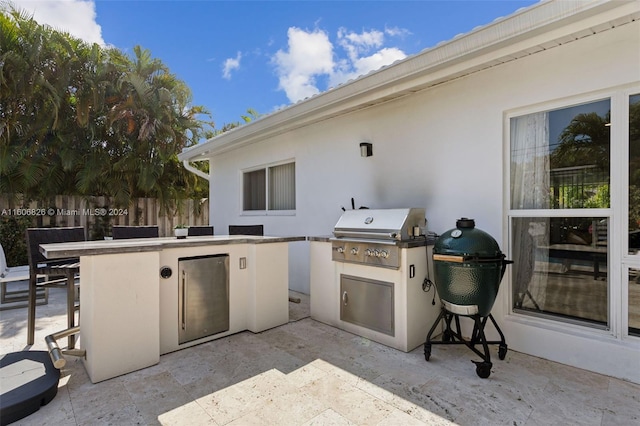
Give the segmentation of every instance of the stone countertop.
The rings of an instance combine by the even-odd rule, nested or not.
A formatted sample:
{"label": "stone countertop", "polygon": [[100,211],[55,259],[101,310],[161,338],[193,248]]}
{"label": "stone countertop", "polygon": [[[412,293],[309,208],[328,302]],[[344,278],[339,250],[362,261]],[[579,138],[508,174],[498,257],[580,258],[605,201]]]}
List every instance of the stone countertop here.
{"label": "stone countertop", "polygon": [[305,238],[309,241],[326,242],[330,242],[332,238],[335,238],[332,236],[327,235],[323,236],[309,236]]}
{"label": "stone countertop", "polygon": [[40,245],[40,251],[46,259],[56,259],[92,255],[131,253],[157,251],[168,249],[216,245],[243,244],[262,244],[301,241],[307,240],[305,236],[291,236],[287,237],[273,236],[224,235],[223,235],[218,236],[190,236],[181,240],[174,237],[147,238],[137,239],[105,240],[47,244]]}

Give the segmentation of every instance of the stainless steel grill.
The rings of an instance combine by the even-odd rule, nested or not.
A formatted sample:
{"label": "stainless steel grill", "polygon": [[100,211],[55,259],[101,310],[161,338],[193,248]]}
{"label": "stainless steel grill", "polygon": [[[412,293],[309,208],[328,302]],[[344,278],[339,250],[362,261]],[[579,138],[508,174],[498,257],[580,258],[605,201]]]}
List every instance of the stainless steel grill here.
{"label": "stainless steel grill", "polygon": [[397,269],[400,267],[401,254],[400,243],[413,241],[424,238],[426,223],[424,208],[402,208],[398,209],[366,209],[345,211],[338,221],[333,231],[332,246],[332,259],[336,261],[363,264],[373,266]]}

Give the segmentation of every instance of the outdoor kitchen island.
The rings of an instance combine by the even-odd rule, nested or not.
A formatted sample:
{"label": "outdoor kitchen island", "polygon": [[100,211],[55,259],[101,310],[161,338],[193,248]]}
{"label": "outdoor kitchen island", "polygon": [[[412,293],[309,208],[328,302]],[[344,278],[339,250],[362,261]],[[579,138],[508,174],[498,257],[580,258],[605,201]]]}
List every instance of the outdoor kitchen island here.
{"label": "outdoor kitchen island", "polygon": [[[80,242],[40,245],[41,253],[49,259],[80,257],[80,347],[86,351],[84,363],[91,381],[95,383],[159,363],[160,355],[246,330],[259,332],[288,322],[288,242],[302,241],[305,237],[233,236],[222,235],[191,237],[179,239],[173,237]],[[191,290],[192,305],[182,303],[190,284],[188,276],[180,264],[207,258],[224,258],[228,305],[226,330],[199,338],[183,338],[179,336],[189,314],[186,309],[203,309],[199,301],[203,289],[196,287]],[[199,275],[200,280],[207,278],[205,273]],[[203,313],[195,312],[196,317]]]}
{"label": "outdoor kitchen island", "polygon": [[311,318],[405,352],[409,352],[423,344],[430,327],[436,320],[440,312],[440,303],[431,280],[433,237],[426,237],[425,208],[399,208],[395,209],[362,209],[345,211],[334,228],[333,237],[309,237],[310,243],[310,310]]}

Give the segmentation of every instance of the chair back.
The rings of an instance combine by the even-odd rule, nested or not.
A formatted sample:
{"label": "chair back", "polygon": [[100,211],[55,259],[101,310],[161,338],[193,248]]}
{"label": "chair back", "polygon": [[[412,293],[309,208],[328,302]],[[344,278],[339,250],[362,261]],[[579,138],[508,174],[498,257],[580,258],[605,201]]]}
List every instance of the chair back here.
{"label": "chair back", "polygon": [[263,225],[229,225],[229,235],[246,235],[263,236],[264,234]]}
{"label": "chair back", "polygon": [[188,229],[188,236],[210,236],[214,235],[214,227],[212,226],[189,226]]}
{"label": "chair back", "polygon": [[157,238],[159,235],[159,226],[120,226],[116,225],[112,227],[112,235],[113,239],[122,239],[145,238]]}
{"label": "chair back", "polygon": [[86,241],[85,231],[84,227],[64,227],[60,228],[28,228],[26,231],[27,250],[30,270],[37,269],[39,264],[50,263],[68,262],[70,259],[57,259],[53,260],[47,259],[40,253],[39,246],[42,244]]}
{"label": "chair back", "polygon": [[5,254],[2,246],[0,243],[0,278],[4,278],[8,273],[8,267]]}

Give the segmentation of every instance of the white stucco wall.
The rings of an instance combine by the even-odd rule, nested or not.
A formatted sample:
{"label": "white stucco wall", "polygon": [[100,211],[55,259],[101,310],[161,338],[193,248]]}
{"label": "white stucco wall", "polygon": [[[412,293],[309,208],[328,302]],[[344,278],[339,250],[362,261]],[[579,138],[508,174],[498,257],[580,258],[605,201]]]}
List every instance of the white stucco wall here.
{"label": "white stucco wall", "polygon": [[[609,97],[613,92],[633,87],[640,91],[640,21],[631,23],[460,78],[397,100],[312,125],[212,158],[211,221],[219,234],[230,224],[264,224],[267,235],[329,235],[341,213],[341,205],[349,210],[351,197],[355,198],[356,207],[367,206],[371,208],[426,207],[429,230],[441,233],[453,227],[457,218],[464,216],[475,218],[477,226],[495,237],[505,252],[508,248],[505,199],[508,145],[505,122],[508,114],[520,114],[566,106],[574,103]],[[613,332],[566,327],[515,318],[510,312],[508,299],[509,277],[507,273],[493,312],[508,338],[510,348],[542,357],[638,382],[640,378],[639,358],[640,344],[636,339],[624,339],[615,325]],[[297,207],[294,216],[243,216],[241,209],[241,185],[242,169],[295,159]],[[309,293],[309,248],[307,242],[292,244],[290,251],[290,289]],[[617,295],[622,287],[620,248],[611,248],[610,286]],[[373,157],[360,158],[359,145],[363,140],[373,143]],[[622,138],[612,130],[612,144],[622,145]],[[614,146],[612,152],[622,156],[625,151],[621,146]],[[621,191],[611,199],[622,200]]]}
{"label": "white stucco wall", "polygon": [[[398,100],[322,122],[212,158],[211,221],[219,234],[230,224],[264,224],[266,235],[329,235],[341,213],[340,207],[350,208],[350,198],[355,197],[356,207],[363,205],[373,208],[426,207],[429,230],[440,233],[454,226],[456,217],[475,217],[477,226],[504,243],[503,175],[504,171],[504,115],[511,110],[584,94],[638,81],[640,74],[640,54],[638,50],[639,23],[636,22],[470,75]],[[295,216],[259,216],[241,215],[241,170],[294,158],[296,165],[297,207]],[[291,288],[308,293],[308,243],[296,243],[292,248],[290,258]],[[373,157],[360,158],[359,144],[362,140],[373,143]]]}

